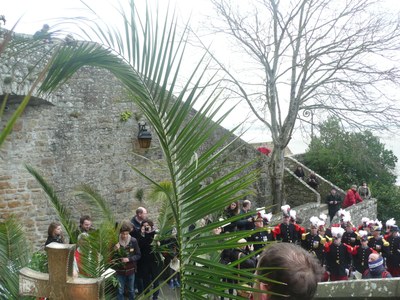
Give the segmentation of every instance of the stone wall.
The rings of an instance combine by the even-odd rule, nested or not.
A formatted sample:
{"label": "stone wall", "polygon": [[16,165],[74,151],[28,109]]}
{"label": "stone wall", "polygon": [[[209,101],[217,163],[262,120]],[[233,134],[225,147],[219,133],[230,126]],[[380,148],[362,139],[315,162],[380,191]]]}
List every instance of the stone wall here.
{"label": "stone wall", "polygon": [[[40,95],[34,90],[33,98],[0,150],[0,221],[13,214],[21,221],[29,238],[37,248],[43,244],[47,234],[47,227],[56,217],[47,197],[33,178],[26,170],[24,165],[28,164],[37,169],[54,188],[61,201],[71,210],[77,221],[82,214],[96,215],[95,211],[79,198],[74,191],[80,184],[88,184],[100,193],[108,202],[117,220],[130,219],[138,206],[149,207],[150,218],[157,219],[157,204],[149,201],[148,196],[150,184],[128,166],[133,165],[157,181],[167,180],[168,176],[163,165],[163,155],[154,133],[151,149],[146,150],[140,149],[137,144],[138,123],[133,116],[125,122],[120,121],[121,112],[128,111],[138,113],[134,104],[126,101],[125,92],[114,77],[108,72],[94,68],[83,68],[56,92],[50,95]],[[41,53],[38,49],[32,56],[7,59],[7,55],[0,56],[0,100],[6,92],[13,95],[0,127],[4,125],[27,91],[27,83],[22,80]],[[253,148],[239,139],[231,148],[235,155],[230,155],[230,164],[243,164],[256,158],[257,163],[252,167],[266,170],[267,159]],[[263,203],[269,198],[266,172],[261,172],[260,180],[254,185],[254,202]],[[208,145],[228,132],[220,127]],[[140,188],[146,193],[142,204],[134,197]],[[102,221],[94,218],[95,225]],[[44,49],[50,45],[43,45]]]}
{"label": "stone wall", "polygon": [[334,300],[345,300],[349,299],[362,300],[367,299],[371,300],[384,299],[400,299],[400,278],[384,278],[386,279],[354,280],[334,282],[319,283],[316,295],[313,299],[316,300],[323,300],[327,299]]}

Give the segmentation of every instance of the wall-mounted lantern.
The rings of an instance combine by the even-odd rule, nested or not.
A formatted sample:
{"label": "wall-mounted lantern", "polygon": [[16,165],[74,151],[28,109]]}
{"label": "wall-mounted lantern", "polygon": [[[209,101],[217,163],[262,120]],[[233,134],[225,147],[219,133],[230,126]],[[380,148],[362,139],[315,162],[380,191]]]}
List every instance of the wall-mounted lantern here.
{"label": "wall-mounted lantern", "polygon": [[143,121],[142,121],[138,123],[139,127],[138,139],[140,147],[141,148],[147,149],[149,148],[151,143],[152,137],[151,133],[147,130],[146,125],[147,124]]}

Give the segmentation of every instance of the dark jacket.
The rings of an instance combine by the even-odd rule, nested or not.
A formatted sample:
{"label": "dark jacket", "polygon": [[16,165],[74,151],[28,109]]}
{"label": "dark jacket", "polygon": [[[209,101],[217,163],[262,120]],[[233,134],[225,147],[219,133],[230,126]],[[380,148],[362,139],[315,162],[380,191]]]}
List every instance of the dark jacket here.
{"label": "dark jacket", "polygon": [[[141,257],[141,252],[136,239],[132,237],[131,238],[127,246],[125,247],[120,246],[120,249],[116,250],[114,254],[114,258],[116,263],[114,266],[116,273],[120,275],[124,275],[129,276],[137,271],[137,262]],[[129,257],[129,262],[125,263],[121,263],[121,258]]]}
{"label": "dark jacket", "polygon": [[[329,215],[333,215],[340,209],[342,202],[342,201],[341,197],[337,194],[333,195],[330,193],[326,198],[326,203],[328,206]],[[338,203],[334,204],[335,200]],[[333,202],[332,204],[329,202]]]}
{"label": "dark jacket", "polygon": [[324,248],[326,259],[326,266],[327,270],[333,275],[338,276],[348,276],[345,270],[350,268],[352,254],[351,256],[352,249],[351,247],[343,243],[338,246],[333,243],[329,244],[325,244],[325,250]]}
{"label": "dark jacket", "polygon": [[45,246],[46,246],[51,243],[54,242],[63,244],[64,242],[61,236],[57,236],[53,237],[52,236],[48,236],[47,241],[46,239]]}

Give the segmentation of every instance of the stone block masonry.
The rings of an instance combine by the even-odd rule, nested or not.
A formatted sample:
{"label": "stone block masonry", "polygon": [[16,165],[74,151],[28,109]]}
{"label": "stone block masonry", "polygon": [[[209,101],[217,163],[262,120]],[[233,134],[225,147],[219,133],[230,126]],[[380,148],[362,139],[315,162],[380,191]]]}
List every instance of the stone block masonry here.
{"label": "stone block masonry", "polygon": [[[108,72],[94,68],[83,68],[58,90],[50,95],[38,95],[35,91],[30,103],[0,150],[0,222],[13,214],[21,221],[29,238],[36,249],[42,247],[47,236],[47,228],[50,222],[57,219],[49,200],[36,181],[25,169],[25,164],[31,165],[44,176],[47,181],[54,189],[62,203],[70,209],[77,222],[82,214],[93,215],[95,225],[101,222],[96,216],[95,210],[77,197],[74,191],[80,184],[88,184],[102,195],[108,202],[118,221],[131,218],[138,206],[148,207],[150,218],[157,220],[158,205],[147,198],[151,185],[131,169],[130,164],[145,172],[156,181],[168,180],[168,175],[159,165],[164,163],[162,152],[154,133],[151,148],[147,150],[139,149],[137,145],[138,124],[133,116],[123,123],[119,118],[123,111],[138,112],[134,104],[128,101],[124,90],[116,79]],[[25,95],[29,84],[22,80],[41,53],[37,50],[31,57],[9,58],[6,53],[0,57],[0,100],[7,92],[12,95],[0,125],[2,127]],[[231,155],[231,163],[243,164],[258,157],[259,161],[254,167],[266,168],[267,160],[249,145],[240,140],[234,144],[235,155]],[[262,176],[254,188],[255,192],[254,201],[264,202],[269,198],[267,180]],[[134,197],[138,189],[143,189],[145,193],[143,204]],[[227,131],[221,128],[215,132],[213,141],[218,139]],[[4,79],[13,73],[11,84]],[[132,152],[139,154],[149,160],[142,158]]]}

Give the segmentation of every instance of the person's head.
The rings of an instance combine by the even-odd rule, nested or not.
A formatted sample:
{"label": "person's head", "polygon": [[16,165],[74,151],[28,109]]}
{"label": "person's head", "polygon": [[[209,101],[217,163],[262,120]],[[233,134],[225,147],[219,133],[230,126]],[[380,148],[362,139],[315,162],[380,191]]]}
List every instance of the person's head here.
{"label": "person's head", "polygon": [[242,205],[243,209],[247,211],[251,209],[251,201],[249,200],[244,200]]}
{"label": "person's head", "polygon": [[312,224],[310,228],[311,235],[315,236],[316,234],[317,236],[318,231],[318,227],[316,225]]}
{"label": "person's head", "polygon": [[353,224],[351,222],[347,222],[346,224],[345,222],[345,228],[347,233],[349,233],[353,232]]}
{"label": "person's head", "polygon": [[143,207],[138,207],[136,210],[136,219],[139,221],[143,221],[147,219],[147,210]]}
{"label": "person's head", "polygon": [[354,185],[351,186],[351,190],[356,191],[357,191],[357,185],[352,184]]}
{"label": "person's head", "polygon": [[346,231],[341,227],[332,227],[331,230],[333,241],[335,245],[340,245],[343,234]]}
{"label": "person's head", "polygon": [[364,181],[363,180],[362,185],[363,187],[367,187],[367,183]]}
{"label": "person's head", "polygon": [[132,224],[128,221],[124,221],[121,226],[120,229],[120,237],[122,240],[127,241],[130,237],[130,232],[131,232],[133,228]]}
{"label": "person's head", "polygon": [[[257,274],[267,279],[260,282],[260,289],[280,294],[286,296],[280,296],[268,294],[261,294],[255,293],[254,299],[271,300],[278,299],[299,300],[312,299],[316,291],[318,282],[320,281],[322,274],[322,269],[317,259],[300,247],[289,243],[281,243],[277,244],[273,244],[266,249],[262,254],[257,265]],[[280,282],[285,284],[277,284],[267,281],[269,279]]]}
{"label": "person's head", "polygon": [[304,169],[300,166],[297,166],[297,170],[302,171]]}
{"label": "person's head", "polygon": [[377,275],[384,271],[385,269],[384,264],[383,257],[381,256],[377,253],[371,253],[368,258],[368,266],[371,273],[371,274],[376,275]]}
{"label": "person's head", "polygon": [[233,213],[238,213],[239,211],[239,202],[235,201],[237,202],[233,202],[228,206],[228,210],[235,212]]}
{"label": "person's head", "polygon": [[332,188],[331,190],[331,194],[334,195],[336,195],[337,191],[335,188]]}
{"label": "person's head", "polygon": [[218,235],[222,233],[222,227],[217,227],[212,229],[213,234]]}
{"label": "person's head", "polygon": [[254,224],[256,228],[262,228],[264,225],[264,220],[261,216],[257,216],[254,220]]}
{"label": "person's head", "polygon": [[374,238],[378,238],[379,237],[381,232],[381,228],[380,227],[376,225],[377,226],[373,226],[372,231],[372,235]]}
{"label": "person's head", "polygon": [[240,249],[244,250],[248,247],[247,246],[245,243],[247,243],[247,240],[243,238],[238,240],[238,244],[241,244],[237,247]]}
{"label": "person's head", "polygon": [[399,230],[398,226],[397,225],[393,225],[392,227],[391,225],[390,232],[392,236],[398,236]]}
{"label": "person's head", "polygon": [[83,232],[89,232],[92,226],[92,220],[90,216],[89,215],[85,215],[80,218],[80,227]]}
{"label": "person's head", "polygon": [[377,253],[372,253],[369,255],[368,262],[373,262],[377,261],[380,257],[381,256]]}
{"label": "person's head", "polygon": [[61,224],[58,222],[51,222],[48,228],[48,236],[53,237],[60,236],[62,235],[62,231]]}
{"label": "person's head", "polygon": [[149,232],[153,231],[153,228],[154,224],[152,220],[146,220],[141,223],[141,229],[142,227],[144,232]]}
{"label": "person's head", "polygon": [[318,234],[322,236],[324,236],[326,231],[325,227],[324,226],[324,225],[320,226],[318,228]]}
{"label": "person's head", "polygon": [[282,219],[282,223],[286,224],[287,226],[289,224],[290,220],[290,216],[284,215],[283,215]]}
{"label": "person's head", "polygon": [[368,239],[365,235],[365,237],[362,237],[361,240],[361,247],[364,249],[368,248]]}

